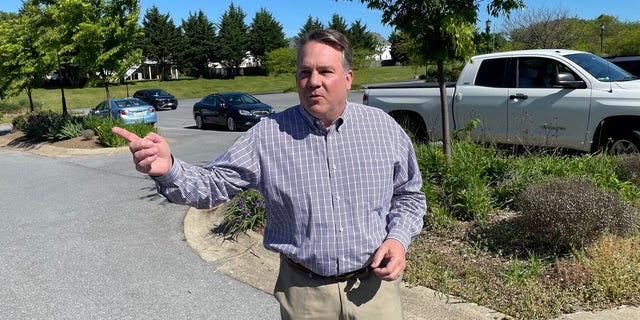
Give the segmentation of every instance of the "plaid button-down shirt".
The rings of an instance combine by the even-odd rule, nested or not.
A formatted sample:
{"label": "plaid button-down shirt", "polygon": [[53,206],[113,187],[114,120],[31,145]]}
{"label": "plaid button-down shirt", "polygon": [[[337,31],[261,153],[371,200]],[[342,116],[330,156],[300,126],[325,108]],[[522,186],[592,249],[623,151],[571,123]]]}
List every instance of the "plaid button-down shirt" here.
{"label": "plaid button-down shirt", "polygon": [[229,200],[235,194],[247,188],[257,188],[266,199],[267,223],[264,233],[264,244],[266,248],[282,253],[316,273],[327,276],[345,273],[362,268],[370,263],[374,252],[384,240],[391,238],[398,240],[407,248],[410,242],[421,231],[426,205],[425,195],[421,192],[422,181],[412,143],[398,124],[381,110],[354,103],[348,103],[344,113],[328,130],[299,105],[273,115],[257,124],[242,136],[224,153],[203,167],[193,166],[177,159],[169,172],[163,176],[155,178],[159,192],[172,202],[190,205],[199,208],[209,208],[220,202]]}

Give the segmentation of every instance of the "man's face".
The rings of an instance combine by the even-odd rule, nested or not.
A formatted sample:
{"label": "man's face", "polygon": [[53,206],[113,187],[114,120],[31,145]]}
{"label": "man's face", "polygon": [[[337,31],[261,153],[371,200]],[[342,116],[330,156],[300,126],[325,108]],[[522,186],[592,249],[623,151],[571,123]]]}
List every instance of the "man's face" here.
{"label": "man's face", "polygon": [[352,70],[344,70],[342,63],[342,55],[340,51],[330,46],[314,41],[310,41],[304,46],[301,55],[297,68],[297,85],[300,101],[307,111],[316,118],[321,120],[327,127],[342,114],[346,105],[347,94],[350,89],[353,78],[353,74]]}

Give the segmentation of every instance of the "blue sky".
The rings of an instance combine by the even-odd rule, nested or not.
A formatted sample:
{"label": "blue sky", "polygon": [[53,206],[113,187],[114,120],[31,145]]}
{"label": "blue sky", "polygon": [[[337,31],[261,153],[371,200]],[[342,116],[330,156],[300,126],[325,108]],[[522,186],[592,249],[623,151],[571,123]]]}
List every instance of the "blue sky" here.
{"label": "blue sky", "polygon": [[[332,16],[336,13],[343,17],[348,24],[360,19],[362,23],[366,25],[368,30],[379,33],[387,39],[393,29],[381,23],[382,12],[367,9],[359,0],[317,0],[313,1],[299,0],[274,0],[270,1],[242,0],[233,0],[234,5],[241,8],[247,15],[245,22],[250,24],[255,14],[262,6],[273,15],[274,19],[281,23],[286,36],[291,37],[297,34],[310,15],[326,24],[330,21]],[[593,19],[602,14],[615,16],[622,21],[640,21],[640,1],[635,0],[525,0],[525,4],[532,9],[542,7],[552,9],[560,8],[568,11],[569,15],[587,19]],[[141,0],[141,16],[153,5],[157,6],[162,14],[169,13],[175,24],[180,25],[182,19],[186,19],[190,12],[195,13],[200,9],[212,22],[219,22],[220,18],[228,8],[231,1],[177,0]],[[17,12],[21,5],[21,0],[0,0],[0,11]],[[484,21],[488,18],[483,8],[480,12],[479,28],[484,28]],[[494,19],[494,31],[500,31],[501,24],[500,19]],[[481,6],[487,5],[488,0],[483,0]]]}

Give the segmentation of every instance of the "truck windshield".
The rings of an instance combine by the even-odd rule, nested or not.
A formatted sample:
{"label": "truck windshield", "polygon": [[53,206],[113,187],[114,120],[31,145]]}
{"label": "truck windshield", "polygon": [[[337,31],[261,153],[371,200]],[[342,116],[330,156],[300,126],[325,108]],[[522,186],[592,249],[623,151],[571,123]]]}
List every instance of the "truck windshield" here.
{"label": "truck windshield", "polygon": [[635,77],[614,64],[596,55],[588,53],[578,53],[574,54],[566,55],[567,58],[577,64],[588,72],[598,80],[604,82],[627,81],[635,79]]}

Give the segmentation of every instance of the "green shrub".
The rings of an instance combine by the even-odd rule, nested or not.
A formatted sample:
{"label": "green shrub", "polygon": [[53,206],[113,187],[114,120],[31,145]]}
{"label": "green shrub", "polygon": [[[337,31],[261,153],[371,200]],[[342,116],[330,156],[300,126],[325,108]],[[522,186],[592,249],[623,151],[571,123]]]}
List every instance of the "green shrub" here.
{"label": "green shrub", "polygon": [[470,141],[458,141],[452,145],[452,157],[447,161],[439,150],[442,147],[435,145],[423,145],[415,148],[418,155],[418,161],[426,186],[422,189],[427,195],[428,205],[433,206],[435,200],[442,207],[449,209],[453,217],[462,220],[474,220],[480,222],[486,221],[491,211],[496,208],[504,205],[496,201],[494,186],[508,171],[509,167],[508,159],[501,154],[494,148],[485,148]]}
{"label": "green shrub", "polygon": [[18,130],[19,131],[24,132],[24,129],[27,123],[27,116],[25,115],[19,115],[12,120],[12,125],[14,130]]}
{"label": "green shrub", "polygon": [[640,185],[640,154],[633,154],[621,155],[616,158],[616,166],[618,171],[622,178],[631,182],[637,185]]}
{"label": "green shrub", "polygon": [[81,117],[73,116],[75,117],[64,117],[61,122],[59,127],[53,127],[45,134],[45,138],[48,140],[56,141],[68,139],[81,136],[85,128]]}
{"label": "green shrub", "polygon": [[583,177],[566,179],[552,178],[546,181],[531,184],[524,190],[518,198],[516,204],[521,213],[524,224],[528,229],[529,235],[540,242],[561,250],[581,249],[607,234],[622,236],[628,236],[637,230],[639,217],[637,211],[630,205],[621,199],[618,192],[607,192],[600,189],[591,181]]}
{"label": "green shrub", "polygon": [[25,136],[40,141],[46,140],[53,141],[58,141],[80,136],[85,128],[83,121],[83,117],[77,116],[65,116],[49,110],[50,111],[40,111],[18,116],[13,119],[12,123],[15,129],[23,132]]}
{"label": "green shrub", "polygon": [[265,200],[258,190],[254,189],[249,189],[238,194],[226,204],[223,210],[224,218],[222,225],[222,230],[229,238],[236,238],[239,233],[264,227],[266,219],[266,213]]}

